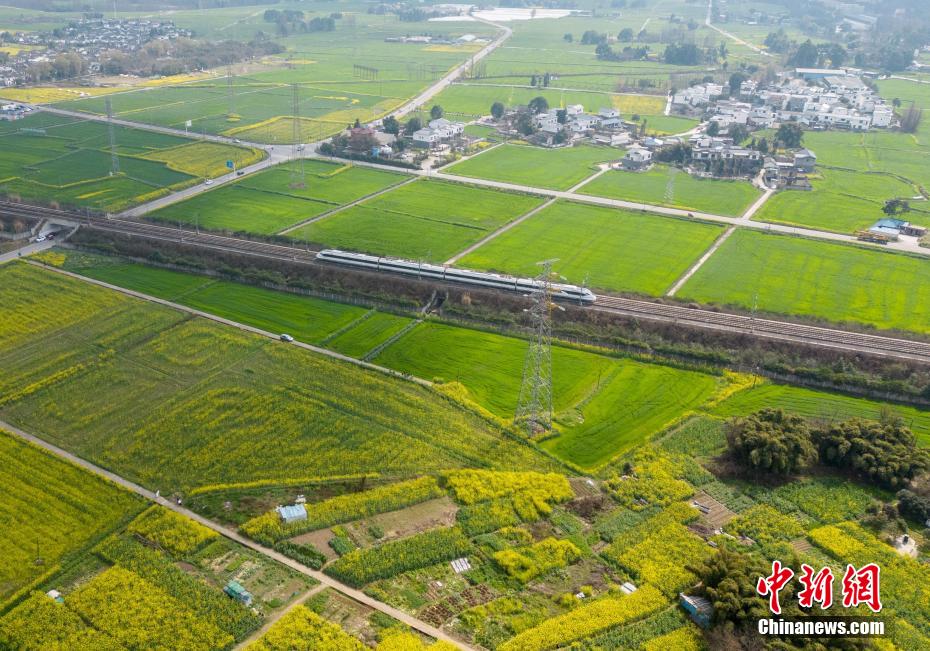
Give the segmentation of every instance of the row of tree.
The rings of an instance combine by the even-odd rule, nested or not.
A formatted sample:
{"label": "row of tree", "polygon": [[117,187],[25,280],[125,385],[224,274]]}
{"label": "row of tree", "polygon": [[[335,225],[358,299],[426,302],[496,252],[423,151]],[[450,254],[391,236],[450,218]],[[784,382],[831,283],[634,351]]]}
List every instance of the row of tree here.
{"label": "row of tree", "polygon": [[847,421],[813,425],[803,418],[780,409],[765,409],[745,417],[732,419],[728,422],[726,436],[730,457],[752,472],[779,475],[794,475],[818,463],[842,469],[868,482],[886,488],[899,489],[915,478],[930,470],[930,453],[917,447],[916,438],[899,418],[889,417],[882,422],[854,418]]}

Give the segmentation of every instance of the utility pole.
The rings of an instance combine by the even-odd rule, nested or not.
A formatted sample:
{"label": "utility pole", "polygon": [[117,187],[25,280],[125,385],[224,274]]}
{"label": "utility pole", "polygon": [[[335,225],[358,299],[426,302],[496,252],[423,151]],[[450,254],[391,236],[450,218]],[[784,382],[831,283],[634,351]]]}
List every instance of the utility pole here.
{"label": "utility pole", "polygon": [[299,85],[295,82],[292,86],[292,118],[293,122],[292,129],[292,162],[290,188],[302,188],[306,187],[303,156],[301,151],[301,131],[299,109]]}
{"label": "utility pole", "polygon": [[108,95],[105,99],[105,105],[107,116],[108,132],[111,155],[111,175],[116,176],[120,171],[120,166],[116,143],[115,129],[113,123],[113,119],[111,99]]}
{"label": "utility pole", "polygon": [[235,97],[231,65],[227,65],[226,70],[226,84],[227,88],[228,110],[227,117],[232,118],[235,114]]}
{"label": "utility pole", "polygon": [[553,410],[552,401],[551,315],[555,305],[552,300],[552,266],[558,259],[550,259],[537,263],[542,270],[536,279],[534,291],[531,296],[533,300],[532,307],[525,311],[530,315],[533,331],[525,360],[520,394],[515,417],[515,424],[525,429],[529,438],[551,431]]}

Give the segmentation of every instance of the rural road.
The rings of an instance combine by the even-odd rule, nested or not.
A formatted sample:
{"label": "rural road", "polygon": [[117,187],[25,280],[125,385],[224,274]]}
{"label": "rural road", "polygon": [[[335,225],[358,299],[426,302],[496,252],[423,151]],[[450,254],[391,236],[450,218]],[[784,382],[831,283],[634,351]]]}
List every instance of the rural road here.
{"label": "rural road", "polygon": [[0,264],[2,264],[43,251],[57,244],[55,240],[47,240],[39,243],[34,242],[20,248],[0,255]]}
{"label": "rural road", "polygon": [[[27,260],[27,264],[67,276],[91,284],[113,290],[132,297],[151,302],[232,327],[278,341],[282,333],[275,333],[225,318],[160,298],[70,272],[62,269]],[[392,369],[344,355],[330,350],[295,340],[287,344],[314,352],[337,360],[355,365],[387,375],[393,378],[407,380],[426,387],[432,386],[433,382],[411,375],[401,373]]]}
{"label": "rural road", "polygon": [[502,31],[494,39],[494,40],[467,60],[455,68],[427,89],[405,104],[389,114],[394,117],[399,119],[417,109],[449,86],[475,63],[489,55],[512,35],[513,30],[507,26],[485,20],[475,18],[475,20],[492,26]]}
{"label": "rural road", "polygon": [[[884,245],[873,244],[860,241],[853,235],[818,230],[781,224],[753,221],[744,215],[735,217],[610,198],[583,194],[569,190],[558,190],[472,177],[461,176],[437,170],[407,170],[407,172],[418,176],[523,193],[590,204],[676,217],[683,217],[765,231],[802,236],[808,238],[855,244],[872,248],[905,252],[930,257],[930,248],[920,246],[916,238],[904,239]],[[352,160],[352,164],[396,172],[396,167]],[[749,210],[761,207],[768,198],[764,194]],[[580,186],[589,180],[585,179]]]}
{"label": "rural road", "polygon": [[[255,148],[264,151],[266,156],[262,161],[242,169],[244,177],[289,160],[293,154],[293,145],[273,145],[243,141],[222,135],[189,133],[180,129],[137,122],[114,117],[112,121],[114,125],[200,140]],[[418,95],[389,114],[399,118],[415,110],[447,88],[472,65],[495,50],[513,34],[511,28],[490,21],[475,19],[501,30],[494,40]],[[136,217],[199,194],[242,177],[232,172],[216,178],[209,186],[202,183],[127,210],[119,214],[120,217]],[[107,116],[58,108],[45,105],[27,105],[36,110],[78,119],[107,122]],[[312,157],[319,143],[307,143],[302,157]]]}
{"label": "rural road", "polygon": [[714,30],[737,43],[746,47],[764,56],[771,57],[771,54],[763,49],[736,36],[731,33],[719,28],[712,24],[712,14],[713,0],[708,0],[707,11],[705,21],[705,25],[709,28]]}
{"label": "rural road", "polygon": [[417,619],[389,605],[374,599],[363,592],[350,587],[332,578],[320,571],[314,570],[274,550],[259,544],[243,536],[229,528],[218,524],[174,502],[158,496],[153,492],[116,474],[1,420],[0,427],[22,439],[32,443],[73,464],[108,480],[149,500],[198,522],[227,538],[318,581],[322,585],[330,587],[357,602],[386,614],[422,633],[433,638],[449,642],[459,648],[469,650],[473,648],[453,638],[441,630]]}

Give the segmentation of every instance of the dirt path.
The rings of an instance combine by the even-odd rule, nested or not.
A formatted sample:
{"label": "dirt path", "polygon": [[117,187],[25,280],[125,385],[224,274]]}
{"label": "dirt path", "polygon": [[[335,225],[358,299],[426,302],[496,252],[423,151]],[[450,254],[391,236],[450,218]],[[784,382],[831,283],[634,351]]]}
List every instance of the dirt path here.
{"label": "dirt path", "polygon": [[151,491],[109,470],[103,468],[7,423],[0,420],[0,427],[22,439],[30,442],[94,474],[104,478],[153,502],[196,521],[229,539],[316,580],[324,587],[330,587],[353,600],[390,616],[418,631],[433,638],[449,642],[461,649],[470,650],[474,648],[453,638],[441,630],[389,605],[379,601],[358,590],[344,584],[319,571],[310,568],[274,550],[257,543],[224,526],[218,524],[172,501],[156,495]]}
{"label": "dirt path", "polygon": [[[43,269],[71,277],[81,281],[107,288],[140,299],[158,304],[242,330],[276,340],[280,340],[280,334],[267,331],[180,304],[129,289],[35,262],[27,260],[26,263]],[[397,379],[405,379],[424,386],[433,386],[431,381],[395,371],[391,369],[354,358],[320,347],[295,340],[287,345],[296,346],[335,359],[376,371]]]}
{"label": "dirt path", "polygon": [[508,231],[554,203],[556,199],[552,198],[521,216],[516,219],[511,221],[454,256],[444,263],[446,265],[454,265],[461,259],[490,241],[496,238],[503,233]]}
{"label": "dirt path", "polygon": [[339,206],[313,217],[303,220],[284,229],[278,232],[277,235],[285,235],[295,231],[305,226],[316,222],[341,212],[388,192],[392,191],[402,186],[416,181],[418,177],[414,176],[398,183],[394,183],[388,187],[369,194],[345,205]]}
{"label": "dirt path", "polygon": [[328,588],[328,586],[320,584],[314,586],[303,594],[294,599],[287,607],[280,610],[270,617],[266,619],[262,626],[247,638],[233,647],[233,651],[241,651],[260,638],[278,621],[284,616],[296,607],[304,603],[307,599],[320,592]]}
{"label": "dirt path", "polygon": [[735,231],[735,227],[731,226],[717,239],[698,261],[693,264],[673,285],[666,293],[665,296],[674,296],[694,273],[703,266],[703,265]]}

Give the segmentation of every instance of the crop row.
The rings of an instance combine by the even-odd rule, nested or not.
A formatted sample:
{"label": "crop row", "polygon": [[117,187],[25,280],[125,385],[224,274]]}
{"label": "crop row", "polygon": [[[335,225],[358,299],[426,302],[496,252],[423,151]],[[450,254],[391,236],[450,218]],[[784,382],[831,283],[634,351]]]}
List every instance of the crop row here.
{"label": "crop row", "polygon": [[432,530],[403,539],[383,544],[374,548],[358,549],[350,552],[327,567],[327,573],[353,586],[360,586],[375,580],[387,578],[412,570],[451,560],[468,554],[472,548],[469,540],[458,527]]}
{"label": "crop row", "polygon": [[381,513],[400,509],[444,494],[432,476],[420,478],[379,487],[366,491],[346,494],[311,504],[306,505],[307,519],[285,525],[275,511],[268,512],[245,523],[242,528],[247,535],[266,544],[271,544],[284,538]]}

